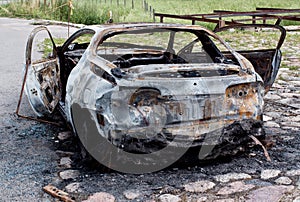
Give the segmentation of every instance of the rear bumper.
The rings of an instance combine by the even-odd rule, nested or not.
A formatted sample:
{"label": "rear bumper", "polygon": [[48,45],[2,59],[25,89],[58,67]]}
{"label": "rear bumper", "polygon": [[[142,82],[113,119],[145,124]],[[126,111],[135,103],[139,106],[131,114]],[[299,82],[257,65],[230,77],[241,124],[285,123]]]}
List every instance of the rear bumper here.
{"label": "rear bumper", "polygon": [[[120,131],[114,134],[116,138],[112,138],[111,141],[116,145],[129,152],[138,153],[151,153],[160,150],[165,147],[184,148],[188,148],[206,146],[217,148],[223,150],[234,148],[248,141],[250,135],[260,138],[264,137],[263,122],[259,120],[247,119],[243,119],[245,120],[235,121],[229,124],[226,124],[222,127],[216,128],[205,133],[201,133],[197,134],[200,129],[196,127],[204,127],[200,124],[192,126],[181,126],[180,129],[183,133],[175,135],[169,132],[173,129],[170,128],[162,130],[162,132],[158,133],[154,136],[148,138],[129,135]],[[117,131],[112,131],[111,135],[112,134]]]}

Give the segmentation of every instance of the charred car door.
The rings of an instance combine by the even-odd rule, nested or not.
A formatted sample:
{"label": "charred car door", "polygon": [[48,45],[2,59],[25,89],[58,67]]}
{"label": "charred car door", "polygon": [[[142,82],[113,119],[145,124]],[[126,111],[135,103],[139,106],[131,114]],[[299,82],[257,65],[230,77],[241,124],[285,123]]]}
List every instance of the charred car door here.
{"label": "charred car door", "polygon": [[[227,40],[225,39],[236,51],[248,59],[252,64],[255,70],[263,79],[266,92],[270,89],[275,80],[280,66],[282,55],[280,49],[284,41],[286,34],[286,30],[282,26],[276,25],[250,24],[245,24],[243,25],[233,25],[220,28],[216,31],[219,35],[227,32]],[[234,60],[231,55],[225,52],[224,55],[228,58]],[[250,32],[250,36],[248,37],[243,33]],[[260,36],[259,32],[264,34]]]}
{"label": "charred car door", "polygon": [[35,112],[38,116],[44,116],[52,113],[60,100],[61,96],[60,68],[59,61],[57,55],[57,49],[50,32],[46,27],[42,26],[34,29],[31,33],[28,39],[26,49],[26,61],[27,77],[25,87],[25,91],[28,97],[29,102],[31,106]]}

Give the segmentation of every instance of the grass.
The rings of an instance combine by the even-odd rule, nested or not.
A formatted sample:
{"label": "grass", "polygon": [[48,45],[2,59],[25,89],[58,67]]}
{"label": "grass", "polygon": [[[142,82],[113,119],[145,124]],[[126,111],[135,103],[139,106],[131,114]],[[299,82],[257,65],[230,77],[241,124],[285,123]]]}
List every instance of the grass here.
{"label": "grass", "polygon": [[91,1],[85,0],[81,1],[77,0],[73,0],[73,7],[71,16],[70,8],[67,0],[55,0],[55,5],[51,5],[49,0],[47,2],[47,6],[41,3],[39,7],[33,7],[33,4],[27,3],[23,0],[23,3],[19,2],[12,3],[5,5],[0,6],[0,16],[11,17],[20,17],[30,19],[30,18],[43,19],[48,19],[64,21],[68,21],[70,16],[70,21],[74,23],[91,25],[92,24],[102,24],[106,22],[109,18],[109,11],[114,9],[113,15],[115,22],[121,22],[124,16],[128,15],[131,9],[128,7],[119,7],[116,5],[100,4],[93,0]]}
{"label": "grass", "polygon": [[272,49],[276,47],[279,40],[280,34],[280,32],[276,30],[248,30],[240,31],[242,30],[237,30],[233,32],[231,31],[227,31],[218,33],[221,37],[235,49],[238,50],[246,50],[250,48],[250,46],[253,50],[258,49],[256,50],[263,49]]}
{"label": "grass", "polygon": [[298,66],[286,65],[288,64],[283,63],[282,65],[281,63],[281,68],[288,68],[290,70],[295,71],[299,71],[300,69],[300,67]]}
{"label": "grass", "polygon": [[[52,42],[49,38],[45,38],[43,41],[38,44],[38,51],[42,52],[43,54],[43,58],[47,58],[47,56],[51,54],[53,50],[53,47]],[[53,38],[54,42],[55,42],[56,46],[60,46],[64,44],[63,43],[67,40],[63,38]]]}
{"label": "grass", "polygon": [[289,66],[288,68],[291,70],[298,71],[300,68],[299,66]]}
{"label": "grass", "polygon": [[[133,0],[134,4],[134,8],[132,10],[132,0],[73,0],[74,10],[70,20],[75,23],[90,24],[101,24],[105,22],[109,19],[109,11],[112,11],[114,22],[153,22],[153,17],[149,11],[145,11],[143,4],[144,0]],[[214,10],[250,11],[252,11],[259,7],[288,8],[300,8],[300,0],[291,0],[287,1],[277,0],[268,1],[262,0],[239,0],[238,2],[233,0],[203,0],[199,1],[189,0],[167,0],[163,1],[159,0],[147,0],[148,6],[156,10],[155,12],[175,14],[181,14],[210,13]],[[0,16],[11,16],[30,18],[36,18],[53,19],[67,21],[69,11],[68,0],[47,0],[47,5],[43,5],[43,1],[41,0],[40,7],[34,7],[33,2],[38,0],[22,0],[27,3],[13,3],[0,7]],[[188,21],[171,19],[166,19],[166,22],[186,23],[189,24],[192,22]],[[208,27],[213,28],[212,24],[202,23],[197,23]],[[295,24],[295,22],[288,21],[284,21],[283,24]],[[55,5],[51,6],[50,2],[56,2]],[[125,1],[127,5],[123,5]]]}

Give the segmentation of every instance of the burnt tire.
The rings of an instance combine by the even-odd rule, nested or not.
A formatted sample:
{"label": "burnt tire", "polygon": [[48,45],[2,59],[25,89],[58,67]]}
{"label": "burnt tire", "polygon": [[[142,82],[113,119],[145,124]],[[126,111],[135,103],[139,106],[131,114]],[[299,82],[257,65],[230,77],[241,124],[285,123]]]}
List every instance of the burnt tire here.
{"label": "burnt tire", "polygon": [[88,129],[94,128],[94,132],[97,128],[95,122],[91,119],[91,114],[88,109],[82,108],[77,104],[73,104],[72,107],[72,115],[74,130],[79,141],[78,140],[78,145],[80,152],[81,159],[82,163],[86,166],[86,165],[91,168],[95,168],[98,170],[105,172],[111,171],[109,168],[101,164],[86,148],[87,147],[91,148],[92,149],[99,149],[99,143],[94,141],[91,141],[91,139],[89,139]]}

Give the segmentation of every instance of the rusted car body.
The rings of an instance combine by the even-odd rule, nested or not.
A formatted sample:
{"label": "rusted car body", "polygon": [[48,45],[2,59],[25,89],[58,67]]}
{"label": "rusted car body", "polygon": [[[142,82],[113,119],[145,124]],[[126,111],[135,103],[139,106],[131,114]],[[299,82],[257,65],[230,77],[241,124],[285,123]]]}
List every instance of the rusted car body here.
{"label": "rusted car body", "polygon": [[[225,145],[230,144],[237,145],[248,139],[248,135],[262,136],[263,97],[275,80],[280,63],[281,56],[280,49],[285,37],[285,30],[279,26],[269,26],[281,31],[280,40],[276,48],[265,51],[251,51],[237,52],[212,31],[199,26],[178,25],[170,24],[120,24],[84,27],[75,33],[60,47],[56,47],[49,32],[54,51],[49,57],[39,61],[31,61],[31,54],[32,44],[35,34],[43,30],[48,32],[47,27],[39,27],[32,32],[27,45],[27,57],[28,75],[25,89],[31,105],[38,116],[49,115],[58,108],[76,132],[85,126],[83,122],[81,128],[74,124],[74,108],[90,113],[89,119],[94,122],[100,135],[106,138],[113,144],[129,151],[147,153],[152,152],[151,147],[170,145],[177,147],[209,145]],[[79,37],[92,36],[89,40],[80,42]]]}

